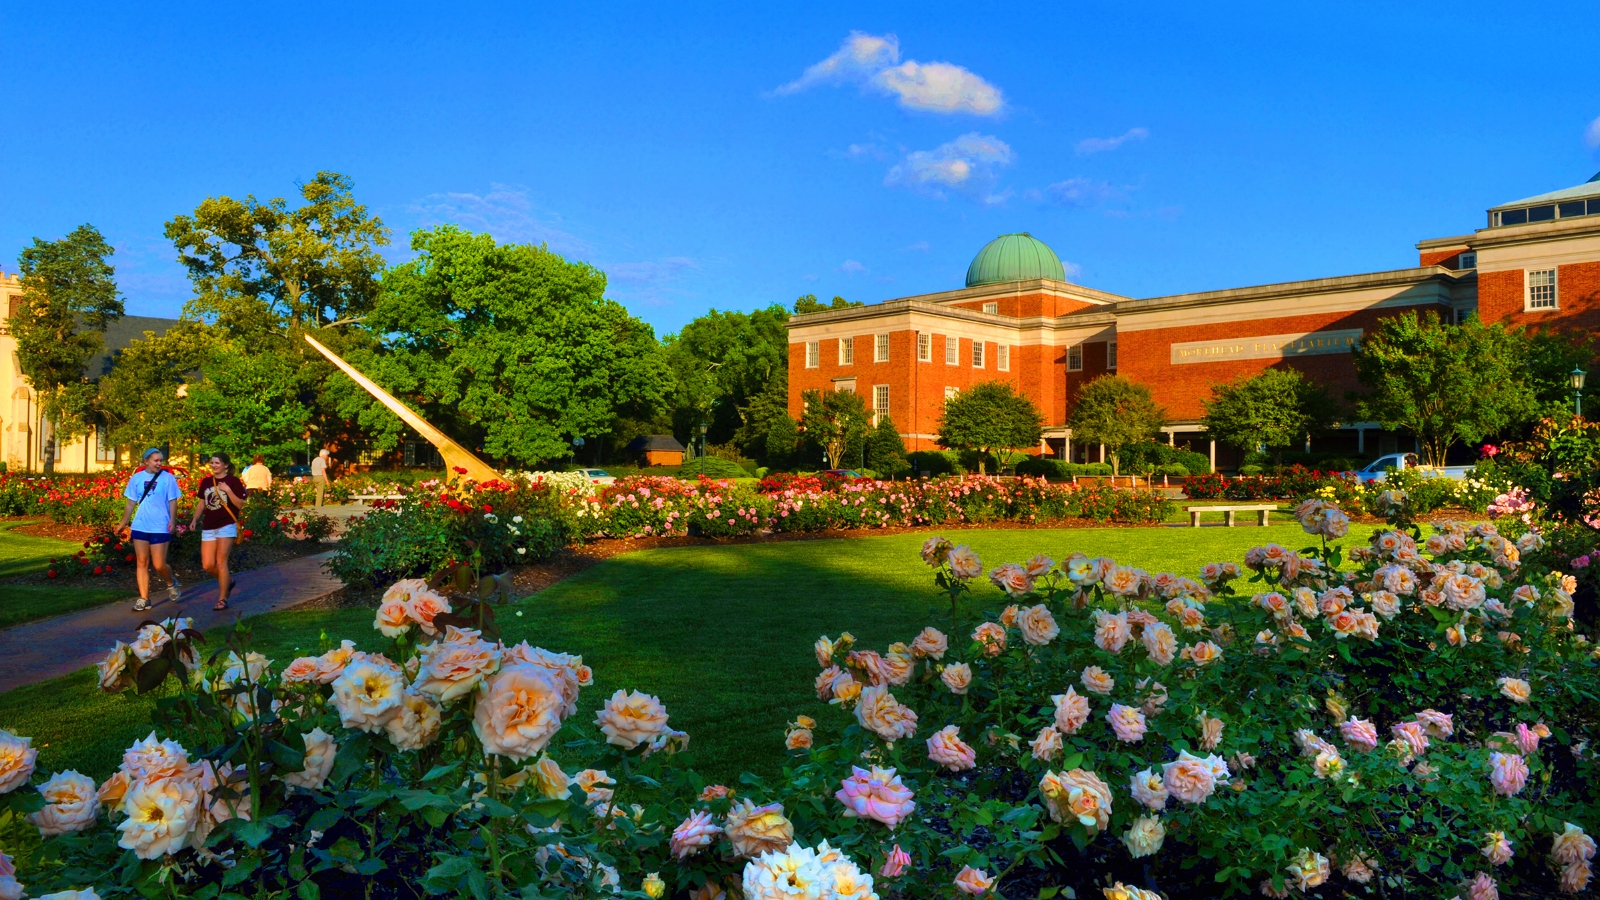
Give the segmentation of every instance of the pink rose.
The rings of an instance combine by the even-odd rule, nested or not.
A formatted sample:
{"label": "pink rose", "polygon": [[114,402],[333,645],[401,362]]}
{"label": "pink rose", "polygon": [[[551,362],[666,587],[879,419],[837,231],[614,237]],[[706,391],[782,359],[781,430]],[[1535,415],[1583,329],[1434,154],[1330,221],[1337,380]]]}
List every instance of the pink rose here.
{"label": "pink rose", "polygon": [[680,860],[700,852],[711,845],[723,829],[715,823],[711,813],[707,811],[696,811],[683,821],[673,832],[671,838],[671,851],[673,856]]}
{"label": "pink rose", "polygon": [[883,823],[892,830],[915,810],[912,791],[904,786],[895,769],[885,769],[874,766],[871,771],[853,766],[853,774],[842,782],[841,789],[834,795],[846,808],[845,816],[866,818]]}
{"label": "pink rose", "polygon": [[1123,742],[1140,742],[1145,735],[1146,725],[1144,714],[1138,709],[1114,703],[1106,715],[1106,719],[1119,740]]}
{"label": "pink rose", "polygon": [[1103,695],[1109,695],[1114,688],[1115,680],[1098,666],[1089,666],[1084,669],[1081,676],[1081,682],[1091,692]]}
{"label": "pink rose", "polygon": [[950,725],[934,733],[926,742],[930,760],[952,772],[975,768],[975,750],[959,738],[957,725]]}
{"label": "pink rose", "polygon": [[965,866],[957,875],[954,884],[958,891],[969,896],[978,896],[991,891],[996,881],[983,870]]}
{"label": "pink rose", "polygon": [[1365,753],[1371,752],[1377,748],[1377,734],[1375,726],[1372,722],[1353,717],[1339,726],[1341,734],[1349,745],[1355,750]]}
{"label": "pink rose", "polygon": [[1522,756],[1511,753],[1493,752],[1490,757],[1491,772],[1488,777],[1495,792],[1501,796],[1509,798],[1518,794],[1525,786],[1530,772]]}
{"label": "pink rose", "polygon": [[1094,613],[1095,623],[1094,643],[1102,649],[1114,654],[1119,654],[1131,636],[1131,626],[1125,613],[1111,614],[1103,610],[1098,610]]}
{"label": "pink rose", "polygon": [[888,855],[884,865],[879,872],[879,876],[885,878],[894,878],[904,873],[909,866],[911,861],[910,855],[903,851],[897,843]]}
{"label": "pink rose", "polygon": [[1163,764],[1163,784],[1170,795],[1184,802],[1196,804],[1205,802],[1214,790],[1216,783],[1212,768],[1204,759],[1193,756],[1186,751],[1181,751],[1176,761]]}

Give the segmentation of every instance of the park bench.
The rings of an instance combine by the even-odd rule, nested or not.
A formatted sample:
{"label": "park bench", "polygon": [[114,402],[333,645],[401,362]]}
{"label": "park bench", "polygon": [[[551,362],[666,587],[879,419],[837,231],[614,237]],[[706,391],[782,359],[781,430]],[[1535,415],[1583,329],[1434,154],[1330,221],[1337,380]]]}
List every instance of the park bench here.
{"label": "park bench", "polygon": [[362,494],[351,495],[350,499],[354,501],[359,501],[370,504],[374,500],[403,500],[405,495],[396,493],[384,494],[368,493]]}
{"label": "park bench", "polygon": [[1229,528],[1235,525],[1235,513],[1254,511],[1259,513],[1259,525],[1268,526],[1270,513],[1278,509],[1277,504],[1256,504],[1252,505],[1208,506],[1193,506],[1183,507],[1190,514],[1192,527],[1200,527],[1200,516],[1202,512],[1224,512],[1226,516],[1226,524]]}

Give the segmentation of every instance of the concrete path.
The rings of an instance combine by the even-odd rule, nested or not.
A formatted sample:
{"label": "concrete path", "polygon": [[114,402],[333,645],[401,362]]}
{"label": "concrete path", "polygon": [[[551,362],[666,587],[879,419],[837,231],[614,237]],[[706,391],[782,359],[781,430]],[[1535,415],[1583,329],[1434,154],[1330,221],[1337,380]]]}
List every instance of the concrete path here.
{"label": "concrete path", "polygon": [[132,600],[14,626],[0,632],[0,693],[67,674],[100,662],[117,640],[132,641],[137,623],[180,615],[194,618],[195,627],[202,631],[246,617],[289,608],[320,599],[342,588],[344,584],[323,569],[323,563],[333,555],[331,551],[243,572],[237,578],[227,611],[213,611],[219,589],[216,580],[184,586],[182,603],[175,604],[166,598],[164,584],[152,576],[152,609],[138,613],[132,612]]}

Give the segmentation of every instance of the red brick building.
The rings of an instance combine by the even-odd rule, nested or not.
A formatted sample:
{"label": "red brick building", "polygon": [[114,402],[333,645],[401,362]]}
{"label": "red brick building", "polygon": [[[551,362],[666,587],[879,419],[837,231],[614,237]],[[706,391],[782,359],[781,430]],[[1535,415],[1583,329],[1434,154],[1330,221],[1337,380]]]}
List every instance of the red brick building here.
{"label": "red brick building", "polygon": [[[1584,184],[1489,209],[1487,226],[1469,235],[1421,241],[1417,268],[1199,293],[1137,299],[1069,283],[1057,254],[1026,233],[1001,236],[978,252],[962,289],[891,300],[864,307],[797,315],[790,319],[789,408],[796,418],[802,414],[804,390],[856,390],[875,413],[888,413],[911,450],[935,448],[940,414],[945,398],[980,381],[1005,380],[1030,397],[1044,414],[1046,429],[1039,453],[1080,461],[1099,458],[1098,449],[1074,443],[1067,423],[1077,389],[1108,370],[1148,385],[1168,413],[1167,440],[1210,455],[1215,466],[1231,467],[1237,455],[1207,439],[1199,421],[1213,385],[1276,366],[1296,367],[1340,396],[1356,384],[1349,351],[1380,317],[1404,310],[1432,310],[1452,322],[1476,311],[1485,321],[1541,327],[1593,329],[1600,325],[1600,174]],[[1374,423],[1354,422],[1322,442],[1327,449],[1389,453],[1411,438],[1383,431]]]}

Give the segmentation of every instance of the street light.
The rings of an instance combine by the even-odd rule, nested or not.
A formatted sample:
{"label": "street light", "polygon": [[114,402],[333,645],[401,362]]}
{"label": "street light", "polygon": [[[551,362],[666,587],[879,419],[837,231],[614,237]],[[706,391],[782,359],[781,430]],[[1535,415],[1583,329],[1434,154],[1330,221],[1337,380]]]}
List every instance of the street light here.
{"label": "street light", "polygon": [[698,426],[698,430],[700,445],[700,473],[703,477],[705,473],[706,437],[708,427],[706,423],[702,423]]}
{"label": "street light", "polygon": [[1570,382],[1575,394],[1575,412],[1578,417],[1582,418],[1581,397],[1582,391],[1584,386],[1586,373],[1582,369],[1575,368],[1569,375]]}

